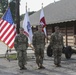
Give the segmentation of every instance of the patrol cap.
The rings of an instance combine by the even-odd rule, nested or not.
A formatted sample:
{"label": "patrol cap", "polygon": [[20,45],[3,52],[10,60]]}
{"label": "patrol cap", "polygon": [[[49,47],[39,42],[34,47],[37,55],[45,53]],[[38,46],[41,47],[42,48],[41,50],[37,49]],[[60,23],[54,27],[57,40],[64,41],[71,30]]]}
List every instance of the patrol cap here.
{"label": "patrol cap", "polygon": [[20,27],[19,30],[24,31],[24,28]]}
{"label": "patrol cap", "polygon": [[55,26],[55,29],[59,29],[59,26]]}

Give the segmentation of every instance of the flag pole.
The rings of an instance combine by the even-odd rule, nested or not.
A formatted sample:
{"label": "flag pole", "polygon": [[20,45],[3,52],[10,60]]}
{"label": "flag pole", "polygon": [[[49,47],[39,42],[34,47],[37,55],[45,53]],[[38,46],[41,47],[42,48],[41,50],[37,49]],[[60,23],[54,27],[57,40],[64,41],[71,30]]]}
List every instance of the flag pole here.
{"label": "flag pole", "polygon": [[27,11],[27,1],[26,3],[26,13]]}
{"label": "flag pole", "polygon": [[[9,3],[11,2],[8,0],[8,6],[6,10],[7,11],[10,6]],[[7,47],[7,52],[9,49],[7,45]]]}
{"label": "flag pole", "polygon": [[[45,37],[47,41],[48,44],[48,39],[46,35]],[[43,2],[42,4],[42,10],[43,8]]]}
{"label": "flag pole", "polygon": [[[33,45],[28,43],[28,46],[32,48],[33,52],[35,50],[33,46]],[[27,10],[27,1],[26,4],[26,8],[25,6],[26,10],[26,15],[28,11]]]}
{"label": "flag pole", "polygon": [[43,8],[43,2],[42,4],[42,10]]}
{"label": "flag pole", "polygon": [[[8,45],[7,48],[5,55],[8,55],[8,59],[7,56],[5,56],[9,61],[10,62],[8,51],[12,52],[11,51],[11,48],[9,49]],[[3,18],[6,12],[7,12],[10,5],[9,4],[9,0],[8,0],[7,5],[8,3],[8,6],[3,16],[2,16]]]}

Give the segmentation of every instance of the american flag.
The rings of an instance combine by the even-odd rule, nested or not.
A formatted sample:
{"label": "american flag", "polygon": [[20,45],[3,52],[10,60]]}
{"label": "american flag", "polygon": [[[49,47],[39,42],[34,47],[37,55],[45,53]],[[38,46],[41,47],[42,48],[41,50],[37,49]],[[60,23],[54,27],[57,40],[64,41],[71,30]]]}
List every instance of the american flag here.
{"label": "american flag", "polygon": [[6,44],[9,48],[13,48],[14,46],[14,41],[16,34],[16,30],[15,25],[12,18],[11,12],[9,6],[4,15],[0,20],[0,40]]}

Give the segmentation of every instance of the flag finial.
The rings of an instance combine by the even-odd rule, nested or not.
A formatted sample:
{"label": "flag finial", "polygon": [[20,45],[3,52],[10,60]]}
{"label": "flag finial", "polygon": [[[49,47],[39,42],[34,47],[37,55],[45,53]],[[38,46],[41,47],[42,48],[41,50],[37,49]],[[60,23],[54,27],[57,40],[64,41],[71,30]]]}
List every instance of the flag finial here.
{"label": "flag finial", "polygon": [[55,2],[55,0],[54,0],[54,4]]}
{"label": "flag finial", "polygon": [[42,4],[42,9],[43,7],[43,2]]}
{"label": "flag finial", "polygon": [[10,4],[9,5],[10,1],[8,0],[7,3],[9,8]]}

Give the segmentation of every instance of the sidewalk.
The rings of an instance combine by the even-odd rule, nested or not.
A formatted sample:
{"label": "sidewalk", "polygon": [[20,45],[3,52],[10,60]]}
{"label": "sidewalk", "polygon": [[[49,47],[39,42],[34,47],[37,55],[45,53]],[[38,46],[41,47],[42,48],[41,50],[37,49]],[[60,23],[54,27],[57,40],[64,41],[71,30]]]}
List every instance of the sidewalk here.
{"label": "sidewalk", "polygon": [[[6,53],[7,49],[9,49],[4,43],[0,41],[0,53],[1,55]],[[45,46],[46,48],[48,46],[48,42]],[[29,46],[28,49],[31,49]],[[13,49],[14,49],[14,48],[13,47]],[[29,53],[30,53],[30,52],[29,51]]]}
{"label": "sidewalk", "polygon": [[53,63],[53,57],[49,57],[45,54],[44,62],[44,66],[47,68],[40,70],[37,69],[37,66],[35,62],[35,58],[33,58],[31,57],[35,55],[32,53],[33,54],[29,53],[28,52],[28,56],[32,56],[28,59],[27,63],[26,68],[27,66],[27,70],[19,70],[18,63],[17,65],[17,60],[11,60],[10,62],[5,58],[0,58],[0,75],[76,75],[76,55],[72,55],[71,59],[69,60],[66,59],[63,53],[62,57],[62,62],[61,63],[62,67],[55,67]]}

